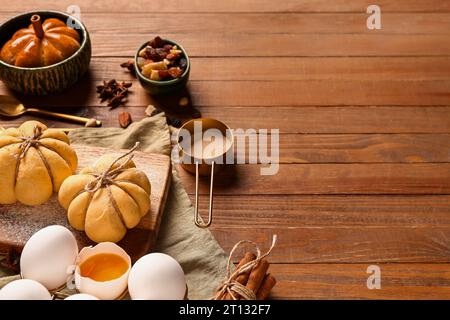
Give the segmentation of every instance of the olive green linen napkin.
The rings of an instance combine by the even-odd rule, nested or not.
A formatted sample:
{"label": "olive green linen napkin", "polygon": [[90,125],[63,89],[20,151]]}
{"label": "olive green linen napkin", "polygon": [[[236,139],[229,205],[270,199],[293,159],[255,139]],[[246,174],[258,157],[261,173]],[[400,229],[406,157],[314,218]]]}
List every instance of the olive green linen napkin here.
{"label": "olive green linen napkin", "polygon": [[[193,220],[193,208],[189,198],[183,187],[175,169],[173,169],[171,186],[166,204],[165,211],[156,246],[152,251],[165,253],[175,258],[181,265],[185,273],[189,290],[189,299],[209,299],[213,294],[215,289],[225,276],[227,260],[227,256],[214,238],[210,231],[196,227]],[[149,152],[170,155],[171,150],[169,129],[164,114],[160,114],[131,124],[127,129],[115,128],[80,128],[70,133],[71,144],[84,144],[94,146],[129,149],[139,140],[139,150]],[[3,282],[8,282],[9,278],[0,279],[0,288]],[[0,268],[0,276],[9,275]]]}

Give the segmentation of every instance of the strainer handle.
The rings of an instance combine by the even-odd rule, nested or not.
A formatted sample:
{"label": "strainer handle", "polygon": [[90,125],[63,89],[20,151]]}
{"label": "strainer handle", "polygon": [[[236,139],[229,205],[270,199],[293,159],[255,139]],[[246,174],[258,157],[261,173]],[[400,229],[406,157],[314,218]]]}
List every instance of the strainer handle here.
{"label": "strainer handle", "polygon": [[211,225],[212,221],[213,213],[213,195],[214,173],[214,166],[216,162],[212,161],[211,166],[210,189],[209,200],[209,209],[208,218],[207,222],[203,222],[202,218],[200,216],[198,211],[199,203],[198,199],[199,197],[199,164],[196,160],[196,178],[195,197],[194,220],[196,226],[200,228],[207,228]]}

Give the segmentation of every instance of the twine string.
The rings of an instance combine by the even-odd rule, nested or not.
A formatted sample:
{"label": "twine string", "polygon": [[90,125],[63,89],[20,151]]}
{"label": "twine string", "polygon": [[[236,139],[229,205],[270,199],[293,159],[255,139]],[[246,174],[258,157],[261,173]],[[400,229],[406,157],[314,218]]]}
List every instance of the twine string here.
{"label": "twine string", "polygon": [[[117,185],[115,181],[114,182],[115,177],[125,170],[126,170],[125,166],[126,167],[132,159],[134,155],[132,153],[136,150],[139,145],[139,142],[135,142],[137,143],[129,151],[115,159],[106,170],[100,173],[93,173],[90,175],[94,176],[94,179],[85,185],[85,191],[92,194],[104,187],[106,187],[107,192],[110,202],[118,216],[124,226],[126,226],[125,220],[112,193],[110,185]],[[115,168],[113,167],[124,158],[127,158],[120,165]]]}
{"label": "twine string", "polygon": [[25,136],[17,137],[22,141],[19,147],[19,151],[16,156],[17,160],[15,170],[15,175],[14,184],[16,184],[19,173],[19,169],[21,162],[25,157],[30,148],[34,147],[42,161],[45,167],[53,185],[54,185],[54,177],[52,172],[50,168],[50,165],[47,159],[39,148],[39,146],[43,146],[42,142],[39,140],[42,135],[42,128],[36,125],[33,130],[33,134],[30,136]]}
{"label": "twine string", "polygon": [[18,160],[22,160],[26,155],[26,154],[30,148],[36,146],[41,145],[41,143],[39,139],[42,134],[42,128],[38,126],[35,126],[33,130],[33,135],[26,137],[23,136],[18,138],[23,141],[20,145],[19,148]]}
{"label": "twine string", "polygon": [[[270,254],[274,247],[276,243],[277,239],[277,235],[273,235],[271,247],[269,249],[266,253],[262,254],[260,249],[256,243],[252,241],[246,240],[239,241],[232,249],[229,255],[227,265],[227,275],[225,280],[221,284],[218,289],[214,299],[216,299],[222,296],[227,293],[231,296],[233,300],[237,300],[240,296],[246,300],[256,300],[256,293],[246,287],[242,284],[236,281],[237,277],[241,275],[251,271],[258,263]],[[233,272],[231,271],[233,266],[232,259],[236,250],[244,244],[251,244],[256,250],[256,258],[238,268]],[[238,296],[234,295],[237,294]]]}
{"label": "twine string", "polygon": [[[116,183],[113,180],[117,175],[124,171],[126,167],[132,159],[134,155],[132,153],[136,150],[139,145],[139,142],[136,142],[135,146],[129,150],[129,151],[115,159],[108,168],[104,171],[100,173],[93,173],[94,179],[88,183],[87,183],[85,187],[85,191],[92,193],[96,192],[96,191],[105,186],[108,186]],[[118,162],[127,157],[129,157],[118,166],[119,167],[113,168]]]}

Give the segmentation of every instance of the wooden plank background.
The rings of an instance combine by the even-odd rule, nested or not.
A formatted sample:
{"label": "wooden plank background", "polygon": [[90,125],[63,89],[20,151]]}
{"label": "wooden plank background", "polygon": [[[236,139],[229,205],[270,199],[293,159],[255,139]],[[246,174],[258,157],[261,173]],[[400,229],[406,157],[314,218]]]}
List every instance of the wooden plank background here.
{"label": "wooden plank background", "polygon": [[[93,56],[90,72],[82,82],[65,94],[42,98],[20,97],[26,104],[101,119],[106,126],[116,126],[119,111],[129,110],[135,120],[143,119],[145,106],[152,103],[181,118],[188,118],[190,113],[176,109],[176,101],[156,100],[146,95],[131,76],[118,65],[132,56],[136,47],[156,35],[176,39],[186,48],[193,60],[189,91],[194,105],[205,116],[221,119],[234,128],[275,128],[280,130],[280,170],[276,176],[260,176],[261,165],[239,165],[226,171],[216,181],[215,219],[211,229],[221,245],[228,251],[240,239],[251,239],[266,247],[272,234],[279,234],[279,242],[271,258],[272,272],[280,280],[272,295],[278,299],[450,299],[450,91],[450,2],[438,0],[378,0],[382,13],[382,30],[367,30],[366,25],[368,0],[294,0],[272,1],[267,0],[193,1],[174,0],[156,1],[137,0],[124,2],[78,0],[82,19],[90,30],[93,46]],[[101,79],[133,80],[133,91],[126,106],[110,111],[96,99],[95,86]],[[40,8],[65,11],[71,0],[5,2],[0,10],[0,21],[24,11]],[[366,288],[367,266],[379,264],[382,274],[382,290],[370,290]],[[194,177],[180,170],[185,187],[192,197],[194,190]],[[207,209],[208,180],[201,180],[201,209]],[[26,116],[15,120],[1,119],[0,126],[13,126],[31,117]],[[46,121],[52,126],[74,126],[56,121]],[[4,86],[0,85],[1,93],[10,93]]]}

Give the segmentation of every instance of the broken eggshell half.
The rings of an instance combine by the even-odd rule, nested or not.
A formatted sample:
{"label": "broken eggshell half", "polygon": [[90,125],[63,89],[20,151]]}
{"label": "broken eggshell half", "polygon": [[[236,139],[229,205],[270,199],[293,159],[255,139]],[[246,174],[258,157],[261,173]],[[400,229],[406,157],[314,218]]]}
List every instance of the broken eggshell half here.
{"label": "broken eggshell half", "polygon": [[[111,242],[102,242],[93,247],[92,246],[83,248],[80,252],[77,258],[77,262],[75,272],[75,285],[78,292],[92,295],[102,300],[112,300],[120,298],[123,295],[127,288],[128,277],[131,267],[131,258],[121,247]],[[127,270],[120,277],[107,281],[96,281],[90,278],[81,276],[80,265],[89,258],[99,254],[114,254],[119,256],[127,262],[128,266]]]}

